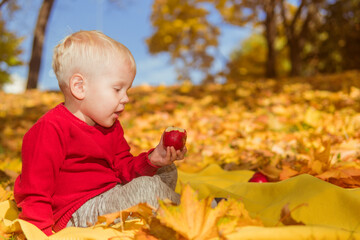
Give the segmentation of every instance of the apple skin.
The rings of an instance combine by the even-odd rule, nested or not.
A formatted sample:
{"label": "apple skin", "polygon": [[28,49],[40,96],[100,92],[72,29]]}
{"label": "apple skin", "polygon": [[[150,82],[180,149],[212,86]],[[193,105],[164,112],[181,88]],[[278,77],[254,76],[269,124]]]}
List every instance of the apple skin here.
{"label": "apple skin", "polygon": [[268,180],[266,176],[260,172],[256,172],[252,177],[253,178],[250,178],[249,182],[253,182],[262,183],[268,182]]}
{"label": "apple skin", "polygon": [[177,150],[181,150],[184,148],[186,141],[187,137],[187,133],[185,129],[174,127],[169,127],[165,130],[163,138],[163,144],[165,148],[169,146],[171,147],[172,146]]}

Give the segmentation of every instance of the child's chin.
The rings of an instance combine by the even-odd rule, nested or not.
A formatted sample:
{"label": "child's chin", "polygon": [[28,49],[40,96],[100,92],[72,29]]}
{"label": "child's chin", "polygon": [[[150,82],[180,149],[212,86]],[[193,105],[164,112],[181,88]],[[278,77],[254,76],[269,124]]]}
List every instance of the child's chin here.
{"label": "child's chin", "polygon": [[106,122],[101,123],[97,123],[101,126],[107,128],[109,128],[113,126],[117,119],[117,118],[110,120]]}

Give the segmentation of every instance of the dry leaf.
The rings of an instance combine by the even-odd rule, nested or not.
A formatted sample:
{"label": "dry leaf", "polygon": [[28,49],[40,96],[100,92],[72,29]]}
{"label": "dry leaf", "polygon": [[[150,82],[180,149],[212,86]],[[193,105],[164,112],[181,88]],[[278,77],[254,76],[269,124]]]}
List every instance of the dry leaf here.
{"label": "dry leaf", "polygon": [[129,208],[122,211],[112,213],[103,215],[98,217],[98,220],[96,224],[100,224],[105,222],[106,226],[113,224],[116,219],[121,218],[122,222],[124,222],[129,216],[142,218],[146,220],[151,217],[153,213],[155,210],[154,208],[145,203],[141,203],[137,205]]}
{"label": "dry leaf", "polygon": [[301,204],[297,206],[291,210],[289,208],[289,203],[288,203],[282,208],[280,216],[280,222],[284,224],[285,225],[305,225],[303,222],[294,220],[292,216],[291,217],[291,213],[295,211],[297,208],[302,207],[308,205],[306,204]]}
{"label": "dry leaf", "polygon": [[300,173],[297,171],[292,169],[290,166],[284,165],[282,168],[282,170],[279,177],[281,179],[279,180],[284,180],[297,175]]}
{"label": "dry leaf", "polygon": [[327,142],[322,142],[322,146],[324,147],[324,150],[319,152],[317,149],[313,148],[312,151],[312,159],[313,160],[309,161],[308,167],[316,174],[320,174],[325,171],[331,167],[331,144],[328,140]]}

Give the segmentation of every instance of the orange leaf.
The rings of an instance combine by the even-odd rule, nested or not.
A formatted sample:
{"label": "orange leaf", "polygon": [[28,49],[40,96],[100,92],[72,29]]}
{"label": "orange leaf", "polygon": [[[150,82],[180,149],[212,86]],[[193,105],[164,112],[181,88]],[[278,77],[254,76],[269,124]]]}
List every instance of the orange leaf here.
{"label": "orange leaf", "polygon": [[293,170],[290,166],[284,165],[283,168],[282,172],[280,174],[280,180],[284,180],[294,176],[300,173],[295,170]]}
{"label": "orange leaf", "polygon": [[147,230],[141,229],[143,230],[138,231],[134,237],[134,240],[157,240],[159,239],[155,237],[150,234],[149,234]]}
{"label": "orange leaf", "polygon": [[328,181],[332,183],[342,187],[351,188],[360,187],[360,169],[354,168],[343,168],[345,169],[335,168],[337,169],[332,169],[325,172],[321,174],[316,176],[317,177],[323,180]]}

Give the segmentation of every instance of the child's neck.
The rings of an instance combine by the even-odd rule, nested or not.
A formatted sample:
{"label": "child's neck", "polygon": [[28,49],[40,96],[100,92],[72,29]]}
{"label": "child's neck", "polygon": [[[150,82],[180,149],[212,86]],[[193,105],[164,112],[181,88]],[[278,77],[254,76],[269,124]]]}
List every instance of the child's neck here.
{"label": "child's neck", "polygon": [[75,116],[86,123],[87,124],[94,127],[95,123],[85,115],[83,113],[81,110],[81,102],[77,100],[73,101],[69,100],[71,101],[65,99],[64,106]]}

